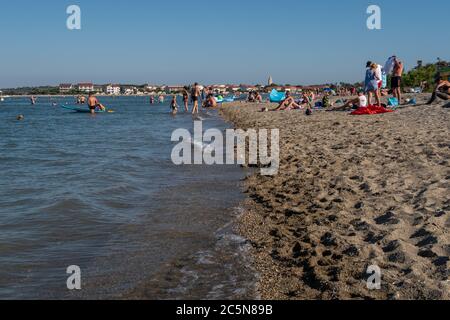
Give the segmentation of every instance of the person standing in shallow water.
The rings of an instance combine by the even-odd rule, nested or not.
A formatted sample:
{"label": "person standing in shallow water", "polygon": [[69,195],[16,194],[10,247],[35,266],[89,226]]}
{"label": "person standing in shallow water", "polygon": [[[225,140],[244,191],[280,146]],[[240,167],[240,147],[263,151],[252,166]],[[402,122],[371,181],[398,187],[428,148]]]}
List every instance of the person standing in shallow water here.
{"label": "person standing in shallow water", "polygon": [[184,89],[182,93],[183,97],[183,101],[186,113],[187,112],[189,112],[189,106],[188,108],[189,101],[189,97],[188,88],[186,87],[184,87]]}
{"label": "person standing in shallow water", "polygon": [[89,93],[88,103],[89,109],[91,114],[95,114],[96,109],[97,107],[101,109],[101,110],[105,110],[106,109],[98,100],[95,96],[93,92]]}
{"label": "person standing in shallow water", "polygon": [[191,91],[191,99],[193,103],[193,109],[192,113],[194,114],[199,113],[199,109],[198,111],[199,106],[200,90],[198,83],[195,83]]}

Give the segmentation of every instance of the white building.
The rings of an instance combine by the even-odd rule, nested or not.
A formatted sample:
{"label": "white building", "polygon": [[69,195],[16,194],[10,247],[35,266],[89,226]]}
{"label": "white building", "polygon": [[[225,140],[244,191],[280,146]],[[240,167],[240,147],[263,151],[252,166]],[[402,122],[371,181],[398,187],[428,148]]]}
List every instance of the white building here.
{"label": "white building", "polygon": [[69,93],[72,89],[73,91],[73,85],[71,84],[60,84],[59,88],[59,92],[62,94],[64,94]]}
{"label": "white building", "polygon": [[78,86],[78,90],[82,92],[86,92],[87,93],[92,92],[94,91],[94,87],[93,83],[79,83]]}
{"label": "white building", "polygon": [[120,95],[121,89],[120,85],[110,84],[111,85],[107,85],[105,89],[105,93],[109,95]]}

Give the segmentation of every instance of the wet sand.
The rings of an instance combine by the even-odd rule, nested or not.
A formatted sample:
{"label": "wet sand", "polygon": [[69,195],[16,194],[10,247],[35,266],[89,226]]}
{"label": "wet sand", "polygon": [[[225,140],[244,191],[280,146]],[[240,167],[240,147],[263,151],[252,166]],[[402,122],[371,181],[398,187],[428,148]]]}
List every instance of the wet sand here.
{"label": "wet sand", "polygon": [[[402,108],[391,114],[368,116],[351,116],[346,112],[316,112],[309,118],[301,111],[277,112],[260,112],[262,107],[274,108],[275,104],[231,104],[223,107],[221,113],[238,128],[280,128],[280,168],[278,176],[262,177],[258,171],[246,178],[246,211],[239,223],[239,231],[251,242],[254,266],[260,274],[258,289],[261,299],[450,299],[449,271],[450,239],[449,233],[450,221],[450,110],[442,108],[443,101],[431,106],[414,106]],[[382,273],[382,290],[367,290],[367,268],[371,265],[380,266]],[[418,102],[423,103],[429,95],[419,95]]]}

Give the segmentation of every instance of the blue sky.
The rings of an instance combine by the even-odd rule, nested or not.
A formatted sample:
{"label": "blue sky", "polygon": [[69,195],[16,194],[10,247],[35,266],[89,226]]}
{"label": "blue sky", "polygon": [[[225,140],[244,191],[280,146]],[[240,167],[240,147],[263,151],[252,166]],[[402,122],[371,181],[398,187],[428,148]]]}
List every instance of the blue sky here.
{"label": "blue sky", "polygon": [[[450,0],[415,1],[399,0],[383,0],[309,1],[305,0],[255,1],[180,0],[158,1],[130,0],[126,1],[94,0],[69,1],[63,0],[16,0],[0,2],[0,87],[55,84],[71,82],[93,81],[97,83],[117,82],[128,83],[186,84],[196,81],[203,83],[265,83],[270,74],[276,83],[305,84],[345,81],[360,81],[364,75],[365,62],[370,59],[383,64],[389,55],[396,54],[404,60],[407,67],[413,67],[418,59],[433,61],[438,57],[450,60],[450,41],[449,24]],[[82,31],[69,31],[66,27],[66,8],[73,4],[80,5],[82,13]],[[382,12],[382,30],[371,31],[366,28],[366,9],[371,4],[380,5]]]}

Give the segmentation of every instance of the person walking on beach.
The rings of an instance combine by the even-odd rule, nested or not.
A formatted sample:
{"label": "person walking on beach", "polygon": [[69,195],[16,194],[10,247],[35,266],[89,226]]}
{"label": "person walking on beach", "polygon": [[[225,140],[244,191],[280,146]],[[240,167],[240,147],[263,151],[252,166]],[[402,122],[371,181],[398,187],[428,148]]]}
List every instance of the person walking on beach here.
{"label": "person walking on beach", "polygon": [[401,82],[404,69],[404,66],[402,62],[395,56],[392,58],[394,59],[394,63],[393,74],[391,81],[391,89],[392,87],[394,97],[397,98],[399,104],[403,104],[402,103]]}
{"label": "person walking on beach", "polygon": [[189,100],[189,94],[187,86],[186,88],[185,86],[182,93],[183,97],[183,101],[186,113],[187,112],[189,112],[189,106],[188,108]]}
{"label": "person walking on beach", "polygon": [[372,95],[375,95],[378,107],[379,106],[381,106],[381,100],[379,86],[379,81],[381,80],[377,74],[378,65],[376,63],[368,62],[367,65],[368,67],[366,71],[365,84],[365,90],[364,90],[368,95],[368,104],[371,105],[372,99]]}
{"label": "person walking on beach", "polygon": [[194,114],[199,112],[198,108],[199,106],[199,99],[201,92],[200,94],[200,89],[198,83],[195,83],[191,91],[191,99],[193,103],[193,109],[192,113]]}

